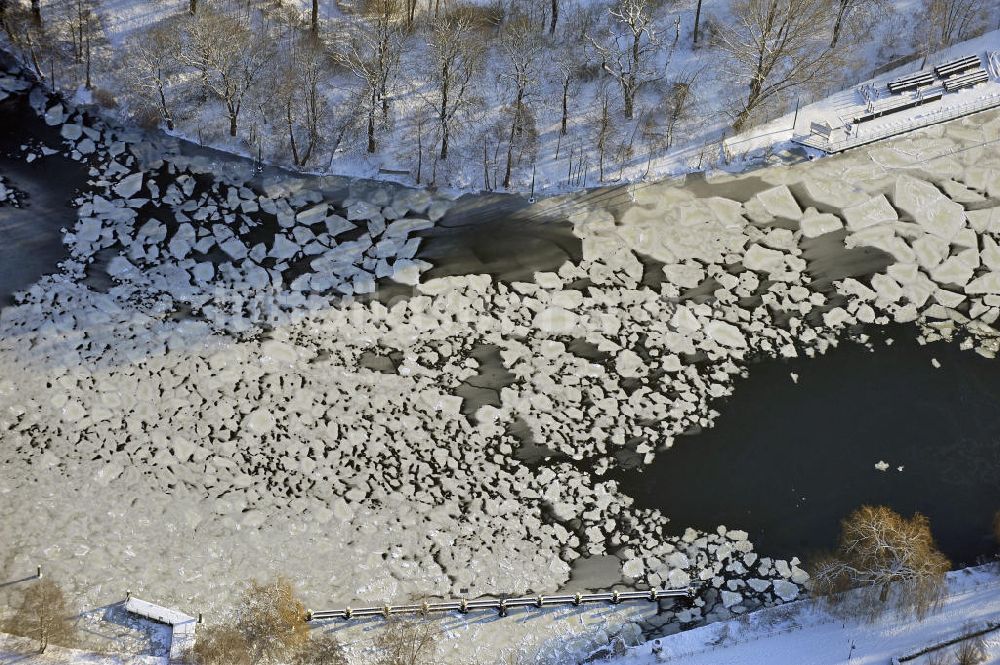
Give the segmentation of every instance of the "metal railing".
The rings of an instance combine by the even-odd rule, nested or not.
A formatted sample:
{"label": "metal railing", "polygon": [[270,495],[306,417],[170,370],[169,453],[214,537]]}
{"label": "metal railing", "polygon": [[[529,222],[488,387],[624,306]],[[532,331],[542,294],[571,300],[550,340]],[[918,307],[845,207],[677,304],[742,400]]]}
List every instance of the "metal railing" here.
{"label": "metal railing", "polygon": [[389,605],[332,610],[308,611],[307,621],[319,621],[335,619],[347,620],[376,617],[387,619],[395,615],[426,615],[431,613],[452,612],[466,613],[476,611],[495,610],[502,618],[510,610],[516,608],[542,608],[568,605],[575,606],[591,603],[608,603],[615,605],[622,603],[640,601],[655,602],[668,598],[694,598],[696,590],[693,586],[683,589],[652,589],[648,591],[623,591],[527,596],[510,598],[489,598],[452,600],[437,602],[424,602],[419,604]]}
{"label": "metal railing", "polygon": [[906,120],[881,124],[876,127],[856,129],[853,135],[841,140],[830,142],[816,135],[792,138],[794,142],[832,154],[878,141],[921,128],[955,119],[1000,106],[1000,93],[993,93],[979,98],[974,101],[959,105],[949,105],[944,108]]}

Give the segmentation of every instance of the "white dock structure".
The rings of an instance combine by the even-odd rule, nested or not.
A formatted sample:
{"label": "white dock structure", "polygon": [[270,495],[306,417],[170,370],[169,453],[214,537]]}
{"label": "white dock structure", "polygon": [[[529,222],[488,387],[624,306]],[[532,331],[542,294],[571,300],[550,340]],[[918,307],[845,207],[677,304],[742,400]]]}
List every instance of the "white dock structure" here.
{"label": "white dock structure", "polygon": [[129,594],[125,603],[125,609],[130,613],[171,627],[171,639],[168,660],[169,665],[186,662],[184,656],[194,645],[197,619],[176,610],[159,606],[154,604],[134,597]]}

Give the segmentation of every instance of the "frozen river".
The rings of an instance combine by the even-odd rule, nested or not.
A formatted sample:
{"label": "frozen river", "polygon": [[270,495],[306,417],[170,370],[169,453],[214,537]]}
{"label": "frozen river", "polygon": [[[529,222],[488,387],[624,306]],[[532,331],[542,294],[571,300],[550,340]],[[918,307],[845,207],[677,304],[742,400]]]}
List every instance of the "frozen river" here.
{"label": "frozen river", "polygon": [[[807,577],[796,560],[833,541],[839,518],[864,501],[927,512],[946,551],[962,562],[989,551],[988,519],[998,507],[997,319],[1000,314],[1000,115],[984,114],[840,157],[762,169],[750,176],[640,185],[541,201],[533,206],[518,197],[454,197],[344,178],[298,177],[270,168],[256,175],[250,162],[88,117],[16,78],[0,77],[0,170],[8,195],[0,212],[0,575],[15,580],[42,561],[86,607],[102,607],[128,589],[189,612],[220,612],[242,579],[288,573],[311,607],[456,595],[539,593],[617,584],[638,588],[706,583],[694,607],[640,620],[689,625],[797,597]],[[526,642],[546,642],[570,623],[512,627]],[[875,340],[873,353],[854,340],[861,333]],[[599,618],[609,626],[626,620],[614,613]]]}

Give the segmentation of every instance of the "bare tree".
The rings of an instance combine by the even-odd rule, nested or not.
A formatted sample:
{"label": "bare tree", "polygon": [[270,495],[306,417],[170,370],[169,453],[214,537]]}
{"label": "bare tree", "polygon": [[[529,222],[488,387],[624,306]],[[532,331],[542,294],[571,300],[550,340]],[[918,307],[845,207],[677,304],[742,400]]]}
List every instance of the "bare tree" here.
{"label": "bare tree", "polygon": [[604,173],[605,159],[611,138],[613,128],[610,110],[610,95],[607,90],[607,88],[602,86],[599,96],[599,106],[597,122],[597,133],[595,142],[598,151],[599,179],[600,183],[604,181]]}
{"label": "bare tree", "polygon": [[734,20],[731,24],[721,26],[718,34],[721,46],[729,57],[726,66],[730,77],[745,86],[746,94],[735,102],[733,129],[740,131],[760,108],[802,85],[821,85],[839,71],[839,64],[826,36],[831,17],[828,0],[731,0],[730,10]]}
{"label": "bare tree", "polygon": [[428,665],[433,661],[438,633],[431,622],[423,621],[391,620],[375,640],[378,665]]}
{"label": "bare tree", "polygon": [[611,18],[611,25],[606,39],[601,42],[589,36],[589,41],[602,59],[602,67],[618,84],[622,94],[624,115],[628,119],[633,119],[635,95],[642,86],[661,77],[653,65],[653,56],[658,52],[660,44],[655,28],[652,12],[654,7],[651,0],[618,0],[617,4],[608,10]]}
{"label": "bare tree", "polygon": [[180,45],[175,31],[163,25],[157,25],[148,30],[135,33],[126,41],[122,64],[126,85],[155,106],[169,130],[174,130],[174,119],[167,101],[166,90],[171,76],[176,68]]}
{"label": "bare tree", "polygon": [[[4,26],[14,48],[20,51],[21,58],[30,64],[39,80],[46,80],[50,76],[54,79],[54,66],[59,49],[54,48],[49,33],[41,27],[40,23],[35,21],[31,13],[19,3],[16,3],[6,11]],[[46,61],[47,55],[49,67],[45,67]],[[46,75],[46,69],[50,70],[49,76]],[[51,86],[55,87],[55,83],[50,81]]]}
{"label": "bare tree", "polygon": [[836,9],[830,46],[835,48],[840,40],[843,28],[856,20],[862,20],[866,25],[870,25],[875,14],[887,10],[891,5],[885,0],[836,0]]}
{"label": "bare tree", "polygon": [[482,70],[484,50],[482,40],[476,35],[468,17],[460,14],[450,13],[434,25],[429,43],[433,69],[432,74],[440,134],[440,160],[447,160],[451,132],[457,116],[469,106],[469,93],[474,77]]}
{"label": "bare tree", "polygon": [[664,101],[663,107],[665,111],[665,146],[668,150],[674,143],[675,135],[679,124],[690,119],[696,99],[694,92],[698,73],[683,73],[672,82]]}
{"label": "bare tree", "polygon": [[181,50],[180,60],[201,71],[204,86],[224,103],[229,121],[229,136],[237,136],[239,117],[248,94],[255,85],[273,55],[269,39],[263,26],[253,26],[249,17],[231,15],[203,9],[190,21],[187,32],[187,47]]}
{"label": "bare tree", "polygon": [[566,136],[568,126],[570,89],[576,78],[576,73],[582,57],[582,50],[577,43],[570,42],[561,45],[546,61],[551,68],[549,78],[557,83],[561,92],[561,107],[560,136]]}
{"label": "bare tree", "polygon": [[525,17],[518,17],[506,23],[501,34],[499,46],[504,57],[505,65],[500,78],[512,92],[510,132],[508,142],[503,186],[509,190],[510,186],[515,139],[524,135],[526,104],[530,89],[538,83],[538,63],[542,48],[542,42],[537,32]]}
{"label": "bare tree", "polygon": [[319,42],[310,36],[293,37],[289,47],[282,49],[281,60],[276,69],[275,94],[272,99],[279,106],[278,115],[283,119],[294,164],[300,167],[306,165],[318,150],[322,137],[326,132],[331,112],[327,99],[318,88],[326,76],[325,55]]}
{"label": "bare tree", "polygon": [[986,15],[986,3],[982,0],[923,0],[918,16],[924,32],[925,46],[929,52],[939,50],[970,37],[975,30],[984,24]]}
{"label": "bare tree", "polygon": [[402,31],[396,19],[398,8],[397,0],[376,0],[371,25],[354,26],[344,38],[335,56],[340,63],[351,71],[363,86],[362,94],[367,117],[367,152],[374,153],[377,149],[376,130],[379,125],[378,116],[381,112],[383,126],[389,122],[389,88],[398,71],[402,45]]}
{"label": "bare tree", "polygon": [[416,138],[414,172],[415,184],[421,184],[423,176],[424,153],[429,144],[433,144],[433,141],[429,141],[428,130],[433,130],[436,126],[436,109],[425,103],[416,107],[410,117],[411,126]]}
{"label": "bare tree", "polygon": [[305,608],[296,597],[289,581],[281,576],[273,581],[261,584],[252,579],[243,594],[237,609],[235,627],[247,644],[247,651],[253,663],[273,660],[299,648],[309,639]]}
{"label": "bare tree", "polygon": [[892,590],[896,590],[898,606],[902,609],[913,610],[920,619],[938,603],[945,589],[945,575],[950,567],[949,560],[936,549],[927,518],[918,513],[908,520],[885,506],[864,506],[843,520],[838,550],[832,555],[820,558],[813,566],[812,584],[815,591],[832,599],[841,599],[847,590],[861,588],[861,610],[872,616],[877,615],[886,605]]}
{"label": "bare tree", "polygon": [[67,605],[64,595],[59,585],[50,579],[45,578],[31,584],[24,594],[20,606],[14,615],[3,627],[6,632],[30,638],[39,643],[39,652],[43,653],[50,643],[68,644],[75,635],[75,627],[70,620],[71,612]]}

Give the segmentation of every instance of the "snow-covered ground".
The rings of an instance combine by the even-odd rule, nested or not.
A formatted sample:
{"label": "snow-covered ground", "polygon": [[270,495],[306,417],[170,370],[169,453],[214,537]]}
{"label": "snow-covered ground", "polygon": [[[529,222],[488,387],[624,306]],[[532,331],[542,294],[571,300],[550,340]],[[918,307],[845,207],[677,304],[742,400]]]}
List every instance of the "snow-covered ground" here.
{"label": "snow-covered ground", "polygon": [[[653,665],[657,663],[676,663],[686,665],[793,665],[885,664],[990,626],[1000,625],[1000,582],[995,564],[948,573],[948,591],[940,608],[922,620],[889,611],[872,621],[834,614],[820,602],[804,601],[758,611],[737,620],[713,624],[683,632],[632,648],[627,656],[606,661],[611,665]],[[999,629],[984,636],[989,656],[983,665],[1000,664],[1000,633]],[[929,654],[909,661],[919,665],[927,662]],[[938,650],[947,654],[955,651],[953,646]]]}
{"label": "snow-covered ground", "polygon": [[[50,645],[43,654],[37,653],[37,644],[27,639],[0,633],[0,663],[23,665],[166,665],[167,657],[143,655],[134,655],[110,652],[110,653],[67,648],[56,645]],[[115,645],[120,650],[123,645]]]}

